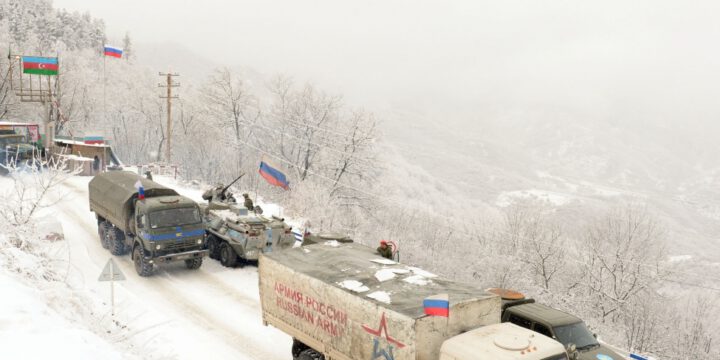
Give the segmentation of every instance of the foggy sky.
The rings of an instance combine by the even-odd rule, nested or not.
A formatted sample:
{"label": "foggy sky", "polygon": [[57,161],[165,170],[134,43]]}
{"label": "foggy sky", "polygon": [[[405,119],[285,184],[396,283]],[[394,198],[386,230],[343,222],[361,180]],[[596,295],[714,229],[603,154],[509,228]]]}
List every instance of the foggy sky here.
{"label": "foggy sky", "polygon": [[570,0],[450,1],[386,0],[382,1],[300,0],[227,1],[129,0],[120,1],[54,0],[56,7],[88,12],[106,21],[109,38],[117,44],[127,30],[136,42],[177,42],[223,64],[250,66],[268,74],[282,72],[310,79],[327,90],[343,93],[354,102],[371,107],[396,106],[439,114],[458,114],[470,117],[485,110],[499,111],[507,107],[560,106],[608,116],[670,117],[713,118],[720,114],[715,104],[720,93],[720,64],[718,46],[720,31],[720,1],[586,1]]}

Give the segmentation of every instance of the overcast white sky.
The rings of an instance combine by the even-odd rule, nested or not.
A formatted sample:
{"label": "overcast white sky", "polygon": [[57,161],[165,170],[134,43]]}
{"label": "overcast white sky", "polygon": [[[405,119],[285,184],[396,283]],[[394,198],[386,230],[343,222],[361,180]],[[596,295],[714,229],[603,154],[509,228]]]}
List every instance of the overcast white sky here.
{"label": "overcast white sky", "polygon": [[628,102],[662,113],[682,107],[698,108],[715,102],[720,90],[720,63],[717,42],[720,37],[720,1],[639,0],[635,1],[522,0],[484,1],[367,0],[363,1],[311,0],[193,0],[53,0],[57,7],[88,12],[105,20],[110,38],[120,39],[127,30],[137,42],[177,42],[223,64],[250,66],[267,73],[283,72],[313,79],[324,88],[342,92],[372,104],[399,103],[406,107],[451,108],[470,114],[486,104],[543,103],[571,104],[580,108],[627,106]]}

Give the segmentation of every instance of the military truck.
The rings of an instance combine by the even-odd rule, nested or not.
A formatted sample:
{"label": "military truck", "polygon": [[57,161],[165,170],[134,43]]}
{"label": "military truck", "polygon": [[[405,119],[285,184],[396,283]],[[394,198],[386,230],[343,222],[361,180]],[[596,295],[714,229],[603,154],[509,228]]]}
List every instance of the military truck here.
{"label": "military truck", "polygon": [[286,224],[283,218],[272,216],[268,217],[257,214],[251,214],[244,206],[229,202],[217,202],[213,201],[209,204],[201,206],[203,210],[203,216],[207,232],[207,247],[211,258],[220,260],[222,266],[231,267],[242,265],[248,261],[257,260],[261,253],[281,250],[293,247],[296,241],[291,231],[291,227]]}
{"label": "military truck", "polygon": [[606,360],[619,360],[625,358],[606,346],[599,343],[596,339],[596,335],[589,331],[585,323],[578,317],[542,304],[537,303],[533,300],[518,296],[513,296],[509,298],[503,298],[504,303],[502,317],[502,322],[509,322],[552,338],[563,344],[573,360],[595,360],[599,359]]}
{"label": "military truck", "polygon": [[[563,346],[554,340],[510,324],[500,324],[501,298],[476,287],[447,280],[417,268],[411,267],[380,257],[374,249],[355,243],[340,243],[336,241],[321,243],[261,255],[259,262],[259,291],[264,324],[273,326],[293,337],[291,353],[294,360],[346,360],[353,359],[432,360],[517,359],[540,360],[568,360]],[[425,314],[424,300],[443,294],[448,296],[449,317],[431,316]]]}
{"label": "military truck", "polygon": [[96,215],[100,240],[103,247],[109,249],[113,255],[124,255],[129,249],[137,272],[141,276],[150,276],[154,265],[174,261],[184,261],[187,268],[198,269],[208,252],[205,248],[204,236],[205,232],[199,207],[194,201],[180,195],[174,190],[130,172],[118,171],[111,171],[96,175],[89,183],[89,199],[90,209]]}

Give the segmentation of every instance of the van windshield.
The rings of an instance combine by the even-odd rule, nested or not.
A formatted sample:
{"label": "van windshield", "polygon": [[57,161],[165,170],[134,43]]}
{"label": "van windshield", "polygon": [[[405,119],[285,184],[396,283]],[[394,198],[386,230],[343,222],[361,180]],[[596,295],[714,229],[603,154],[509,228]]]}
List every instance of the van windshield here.
{"label": "van windshield", "polygon": [[567,360],[568,358],[566,354],[565,353],[561,353],[563,354],[560,354],[544,358],[541,360]]}
{"label": "van windshield", "polygon": [[554,332],[557,338],[566,348],[570,343],[575,344],[578,350],[585,350],[599,345],[597,341],[590,331],[587,328],[584,322],[580,322],[572,324],[554,327]]}
{"label": "van windshield", "polygon": [[201,223],[201,218],[198,209],[194,207],[189,207],[185,208],[177,208],[155,211],[150,213],[149,216],[150,227],[154,229],[161,227],[181,226],[183,225]]}

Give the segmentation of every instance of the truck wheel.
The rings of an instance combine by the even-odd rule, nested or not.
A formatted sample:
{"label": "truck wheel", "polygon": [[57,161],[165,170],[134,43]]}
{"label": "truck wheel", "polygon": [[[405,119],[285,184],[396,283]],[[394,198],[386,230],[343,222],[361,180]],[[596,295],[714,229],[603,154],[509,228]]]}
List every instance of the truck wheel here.
{"label": "truck wheel", "polygon": [[300,353],[300,354],[297,358],[297,360],[325,360],[324,355],[321,354],[313,349],[309,348]]}
{"label": "truck wheel", "polygon": [[207,247],[209,251],[209,257],[213,259],[219,259],[220,255],[220,244],[218,240],[214,235],[210,234],[208,237],[207,242]]}
{"label": "truck wheel", "polygon": [[202,264],[203,259],[200,257],[201,258],[189,259],[185,260],[185,264],[187,268],[192,270],[200,268]]}
{"label": "truck wheel", "polygon": [[133,251],[133,259],[135,267],[136,273],[142,277],[147,277],[151,275],[153,270],[153,265],[148,262],[144,257],[144,255],[141,246],[136,246]]}
{"label": "truck wheel", "polygon": [[223,242],[220,247],[220,260],[222,265],[228,267],[234,267],[237,263],[237,259],[238,259],[237,255],[230,245],[226,242]]}
{"label": "truck wheel", "polygon": [[292,346],[291,351],[293,358],[293,359],[297,359],[300,355],[300,353],[309,348],[308,346],[294,338],[293,337],[293,342]]}
{"label": "truck wheel", "polygon": [[111,254],[116,255],[124,255],[126,252],[125,237],[123,232],[119,228],[114,227],[107,229],[106,237],[110,250]]}
{"label": "truck wheel", "polygon": [[107,238],[107,234],[110,227],[110,226],[106,221],[102,221],[98,223],[98,232],[100,239],[101,244],[104,249],[108,249],[109,248],[109,244]]}

